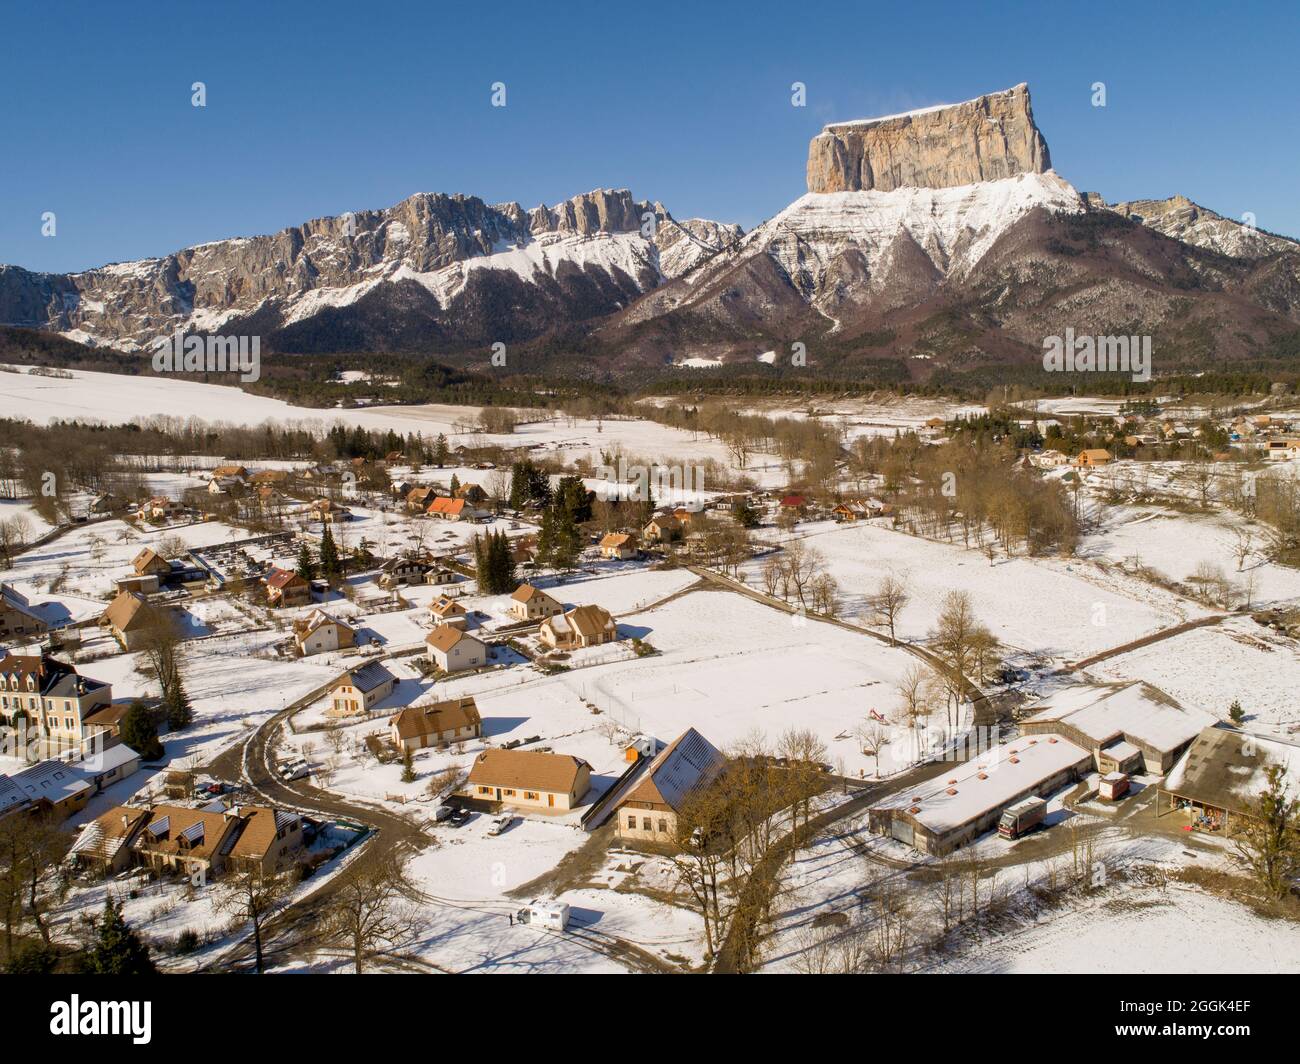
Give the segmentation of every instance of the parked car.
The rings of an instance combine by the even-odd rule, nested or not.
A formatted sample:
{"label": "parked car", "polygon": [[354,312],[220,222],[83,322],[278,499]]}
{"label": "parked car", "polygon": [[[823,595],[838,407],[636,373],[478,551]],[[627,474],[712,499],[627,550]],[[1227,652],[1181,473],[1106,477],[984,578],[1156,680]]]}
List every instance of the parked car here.
{"label": "parked car", "polygon": [[495,817],[487,831],[488,836],[497,836],[508,830],[511,825],[515,822],[515,817],[507,814]]}
{"label": "parked car", "polygon": [[306,778],[311,772],[310,766],[305,759],[296,758],[281,762],[278,766],[279,774],[285,782]]}
{"label": "parked car", "polygon": [[436,807],[434,815],[435,822],[442,822],[449,819],[457,812],[459,807],[445,803]]}
{"label": "parked car", "polygon": [[463,808],[458,808],[448,816],[448,823],[453,827],[458,828],[466,823],[474,816],[470,810]]}

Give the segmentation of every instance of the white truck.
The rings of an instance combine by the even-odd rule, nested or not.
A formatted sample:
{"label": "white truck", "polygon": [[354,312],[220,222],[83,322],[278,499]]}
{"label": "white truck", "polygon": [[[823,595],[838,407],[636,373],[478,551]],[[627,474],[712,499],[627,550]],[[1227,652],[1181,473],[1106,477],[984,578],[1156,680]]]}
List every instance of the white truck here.
{"label": "white truck", "polygon": [[1041,824],[1046,816],[1047,804],[1043,798],[1032,797],[1023,800],[1011,806],[1004,811],[999,821],[998,828],[999,835],[1004,838],[1015,839],[1021,837]]}

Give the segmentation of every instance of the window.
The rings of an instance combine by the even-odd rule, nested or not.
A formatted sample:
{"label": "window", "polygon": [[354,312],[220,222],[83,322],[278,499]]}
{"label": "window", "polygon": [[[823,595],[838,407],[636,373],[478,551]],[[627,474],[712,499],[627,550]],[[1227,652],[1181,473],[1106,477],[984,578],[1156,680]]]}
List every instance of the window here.
{"label": "window", "polygon": [[516,790],[507,788],[504,791],[505,796],[516,796]]}
{"label": "window", "polygon": [[646,831],[651,831],[651,820],[648,816],[642,819],[642,829]]}
{"label": "window", "polygon": [[666,819],[661,818],[658,822],[658,831],[661,833],[667,833],[668,829],[668,825]]}
{"label": "window", "polygon": [[526,791],[524,795],[525,799],[530,800],[539,800],[539,793],[534,791]]}
{"label": "window", "polygon": [[630,829],[636,829],[636,816],[628,816],[627,821],[627,827]]}

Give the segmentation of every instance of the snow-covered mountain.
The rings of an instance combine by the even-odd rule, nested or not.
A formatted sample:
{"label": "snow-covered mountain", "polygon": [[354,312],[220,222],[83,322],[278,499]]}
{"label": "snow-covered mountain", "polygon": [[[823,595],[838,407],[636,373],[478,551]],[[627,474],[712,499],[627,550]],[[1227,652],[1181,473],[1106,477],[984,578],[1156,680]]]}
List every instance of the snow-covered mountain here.
{"label": "snow-covered mountain", "polygon": [[1256,225],[1227,218],[1180,195],[1161,200],[1136,200],[1108,204],[1096,193],[1087,193],[1088,201],[1095,207],[1108,209],[1170,237],[1192,245],[1243,258],[1260,258],[1274,254],[1300,251],[1300,242],[1261,230]]}
{"label": "snow-covered mountain", "polygon": [[274,345],[297,350],[400,349],[418,334],[453,345],[526,338],[559,321],[577,321],[615,311],[652,288],[687,271],[742,235],[739,227],[698,219],[675,221],[661,204],[634,201],[627,190],[599,190],[526,212],[516,203],[491,206],[474,197],[419,194],[387,209],[319,219],[274,235],[209,242],[165,257],[118,264],[71,275],[39,274],[0,265],[0,323],[53,329],[82,342],[133,350],[146,349],[178,328],[195,332],[257,330]]}

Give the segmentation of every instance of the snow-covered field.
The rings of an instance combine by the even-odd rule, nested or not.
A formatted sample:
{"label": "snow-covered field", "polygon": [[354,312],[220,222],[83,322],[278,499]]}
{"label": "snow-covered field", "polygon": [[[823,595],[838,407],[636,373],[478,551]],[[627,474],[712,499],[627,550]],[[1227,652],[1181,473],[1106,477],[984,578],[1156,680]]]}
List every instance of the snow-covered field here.
{"label": "snow-covered field", "polygon": [[[888,573],[904,581],[911,598],[899,617],[898,634],[909,640],[923,640],[932,630],[946,595],[956,589],[970,593],[976,615],[1006,646],[1065,660],[1077,660],[1206,613],[1199,606],[1133,578],[1085,562],[1047,558],[999,557],[993,565],[978,551],[907,535],[877,522],[841,526],[823,522],[801,525],[795,535],[825,558],[828,570],[840,584],[844,617],[863,617],[867,601]],[[761,561],[750,563],[745,569],[750,586],[761,587]]]}

